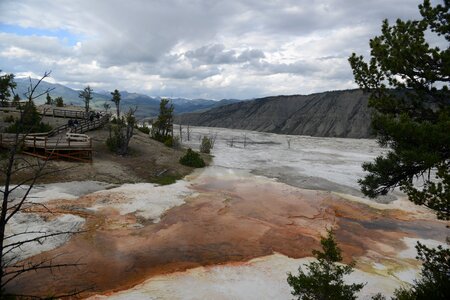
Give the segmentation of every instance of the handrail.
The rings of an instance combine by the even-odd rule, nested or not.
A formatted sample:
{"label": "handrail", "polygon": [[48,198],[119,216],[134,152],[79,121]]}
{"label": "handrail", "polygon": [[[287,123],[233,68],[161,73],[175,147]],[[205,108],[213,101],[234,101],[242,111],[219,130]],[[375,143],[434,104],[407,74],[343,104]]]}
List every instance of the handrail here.
{"label": "handrail", "polygon": [[[63,147],[70,146],[88,146],[92,149],[92,140],[89,136],[89,140],[85,142],[69,142],[68,144],[62,143],[53,143],[49,142],[48,138],[58,134],[63,131],[68,131],[69,126],[67,124],[59,126],[51,131],[43,133],[38,133],[23,135],[25,134],[19,134],[19,140],[23,140],[26,147],[31,145],[36,148],[38,146],[42,147],[47,148],[47,145],[57,145]],[[102,117],[93,121],[86,120],[82,120],[78,126],[73,128],[73,133],[83,133],[90,130],[95,129],[105,124],[109,119],[109,115],[103,115]],[[0,146],[10,144],[15,142],[15,138],[16,134],[12,133],[0,133]],[[42,146],[42,141],[44,143]]]}

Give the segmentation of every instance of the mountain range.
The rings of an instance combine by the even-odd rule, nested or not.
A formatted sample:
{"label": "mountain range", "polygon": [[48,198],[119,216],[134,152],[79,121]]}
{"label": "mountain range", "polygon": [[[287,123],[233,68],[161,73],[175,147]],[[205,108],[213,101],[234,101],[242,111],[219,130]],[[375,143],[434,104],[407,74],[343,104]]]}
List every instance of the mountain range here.
{"label": "mountain range", "polygon": [[204,112],[183,114],[177,117],[174,121],[187,125],[233,128],[284,134],[330,137],[365,138],[372,137],[370,126],[371,112],[368,106],[368,94],[360,90],[350,90],[326,92],[307,95],[275,96],[251,100],[214,108]]}
{"label": "mountain range", "polygon": [[[175,98],[171,99],[174,106],[175,118],[176,123],[186,124],[201,126],[220,127],[251,130],[273,133],[330,137],[368,138],[372,136],[370,126],[371,112],[368,106],[368,95],[360,90],[353,90],[333,91],[306,95],[274,96],[244,101],[231,99],[221,100]],[[158,115],[161,97],[151,97],[143,94],[121,91],[121,108],[124,112],[130,107],[139,107],[135,115],[140,119],[151,118]],[[78,96],[80,91],[72,89],[60,84],[41,82],[36,92],[38,94],[48,89],[53,89],[50,93],[52,99],[61,96],[66,104],[83,105],[83,101]],[[111,94],[107,91],[93,91],[91,107],[102,110],[105,102],[110,104],[113,110],[115,105],[111,101]],[[29,85],[29,79],[18,78],[16,92],[22,97]],[[35,100],[39,103],[45,103],[45,94]],[[37,79],[31,79],[34,85]]]}
{"label": "mountain range", "polygon": [[[152,97],[142,94],[124,91],[120,91],[121,95],[121,110],[126,111],[130,107],[139,107],[135,114],[140,119],[153,117],[158,115],[159,111],[160,97]],[[174,106],[174,110],[175,114],[198,111],[203,111],[212,108],[233,103],[239,102],[239,100],[231,99],[224,99],[219,101],[207,99],[197,99],[173,98],[171,100]],[[65,104],[84,105],[83,100],[78,96],[80,91],[72,89],[60,84],[42,81],[36,90],[36,95],[46,91],[48,89],[52,89],[50,95],[53,99],[57,97],[62,97]],[[96,109],[103,110],[103,105],[105,102],[110,104],[114,110],[114,105],[111,101],[112,97],[109,91],[94,91],[92,94],[93,98],[91,102],[91,108]],[[27,91],[30,84],[30,78],[15,78],[15,82],[17,83],[16,92],[21,98],[25,98],[24,95]],[[38,104],[46,103],[46,95],[43,95],[34,100]],[[31,79],[33,85],[37,84],[37,79]]]}

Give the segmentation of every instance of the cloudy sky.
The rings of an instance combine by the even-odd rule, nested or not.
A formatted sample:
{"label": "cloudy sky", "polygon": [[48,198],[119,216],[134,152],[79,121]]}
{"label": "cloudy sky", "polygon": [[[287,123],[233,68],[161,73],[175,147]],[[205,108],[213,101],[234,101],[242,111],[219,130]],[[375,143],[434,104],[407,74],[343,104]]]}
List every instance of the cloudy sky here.
{"label": "cloudy sky", "polygon": [[37,77],[47,70],[52,70],[52,81],[79,89],[88,84],[96,90],[125,90],[158,96],[219,99],[226,98],[245,99],[277,94],[303,94],[356,87],[347,59],[353,52],[368,56],[368,40],[380,33],[381,21],[386,18],[393,21],[397,18],[408,19],[419,17],[417,6],[422,0],[192,0],[67,0],[0,0],[0,70],[22,76]]}

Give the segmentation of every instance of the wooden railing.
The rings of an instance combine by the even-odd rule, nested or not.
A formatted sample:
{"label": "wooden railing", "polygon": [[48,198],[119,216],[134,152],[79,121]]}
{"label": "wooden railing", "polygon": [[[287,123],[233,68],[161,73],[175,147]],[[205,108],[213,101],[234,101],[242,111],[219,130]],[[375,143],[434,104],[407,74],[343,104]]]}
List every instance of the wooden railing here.
{"label": "wooden railing", "polygon": [[[84,119],[90,115],[84,111],[74,110],[59,108],[48,107],[44,109],[39,109],[39,114],[47,116],[60,117],[65,118]],[[8,102],[10,101],[4,102],[0,102],[0,110],[15,111],[21,111],[21,107],[22,107],[29,101],[19,101],[18,103]]]}
{"label": "wooden railing", "polygon": [[58,127],[49,132],[41,133],[35,133],[24,135],[25,134],[20,134],[16,137],[16,134],[0,133],[0,147],[6,146],[10,146],[16,143],[16,138],[26,147],[49,149],[74,148],[92,148],[92,141],[90,137],[84,140],[72,140],[66,136],[59,138],[51,138],[63,132],[68,132],[70,128],[70,133],[77,133],[79,134],[98,128],[108,122],[109,118],[109,115],[103,115],[103,116],[92,121],[88,120],[84,120],[80,121],[78,126],[74,127],[70,127],[66,124]]}
{"label": "wooden railing", "polygon": [[14,108],[18,106],[24,105],[29,101],[25,100],[21,100],[16,102],[10,101],[0,101],[0,108],[9,108],[13,107]]}
{"label": "wooden railing", "polygon": [[[19,136],[18,140],[20,144],[21,142],[24,148],[29,148],[42,149],[48,151],[54,150],[71,149],[92,149],[92,140],[89,136],[84,140],[74,140],[63,138],[58,139],[56,138],[51,139],[46,136]],[[16,143],[16,136],[7,136],[4,134],[0,134],[0,147],[10,146]]]}
{"label": "wooden railing", "polygon": [[88,115],[89,114],[83,111],[66,110],[62,109],[52,109],[51,111],[45,112],[43,113],[46,115],[51,115],[54,117],[73,118],[79,119],[83,119],[87,117]]}

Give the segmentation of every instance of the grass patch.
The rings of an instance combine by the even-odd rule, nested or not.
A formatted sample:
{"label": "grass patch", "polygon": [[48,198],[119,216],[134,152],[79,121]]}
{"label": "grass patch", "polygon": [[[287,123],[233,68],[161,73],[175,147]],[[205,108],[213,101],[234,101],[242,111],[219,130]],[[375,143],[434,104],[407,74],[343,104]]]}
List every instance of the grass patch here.
{"label": "grass patch", "polygon": [[183,178],[182,177],[180,174],[174,174],[176,175],[170,174],[166,174],[168,175],[164,175],[157,177],[155,177],[151,178],[150,182],[153,183],[155,183],[161,185],[169,185],[174,183],[178,180]]}

